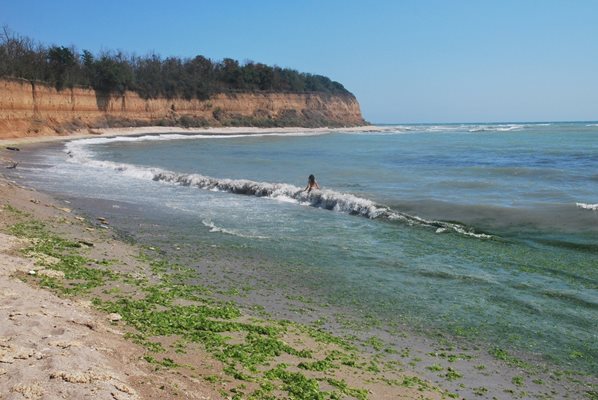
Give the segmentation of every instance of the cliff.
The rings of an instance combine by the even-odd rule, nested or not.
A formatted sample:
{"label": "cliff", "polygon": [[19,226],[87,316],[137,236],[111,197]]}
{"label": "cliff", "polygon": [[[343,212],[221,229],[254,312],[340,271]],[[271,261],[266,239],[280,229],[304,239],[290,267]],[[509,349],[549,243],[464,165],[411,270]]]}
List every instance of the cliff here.
{"label": "cliff", "polygon": [[340,96],[317,93],[279,93],[275,92],[229,93],[218,94],[207,100],[161,99],[144,99],[132,92],[116,95],[99,93],[91,89],[81,88],[65,89],[58,91],[53,87],[40,83],[21,80],[0,80],[0,138],[67,134],[77,129],[86,128],[161,125],[190,127],[207,126],[303,126],[307,127],[330,126],[355,126],[364,124],[358,103],[354,97],[347,95]]}

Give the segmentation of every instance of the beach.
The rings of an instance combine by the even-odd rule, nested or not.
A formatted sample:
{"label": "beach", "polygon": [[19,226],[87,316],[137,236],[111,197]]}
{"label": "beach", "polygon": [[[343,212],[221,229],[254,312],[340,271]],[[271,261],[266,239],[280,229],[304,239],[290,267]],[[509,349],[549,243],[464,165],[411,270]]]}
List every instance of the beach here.
{"label": "beach", "polygon": [[[336,143],[352,148],[370,132],[379,140],[393,139],[398,127],[367,127],[330,130],[230,128],[199,130],[157,127],[112,130],[40,139],[9,139],[3,142],[2,158],[19,162],[14,170],[8,170],[2,186],[2,252],[19,260],[6,263],[7,325],[5,354],[14,361],[3,365],[3,396],[48,391],[45,395],[71,393],[103,393],[114,398],[166,398],[155,393],[186,398],[315,398],[335,396],[350,398],[529,398],[533,397],[560,398],[569,392],[583,397],[594,390],[592,376],[559,372],[538,353],[506,350],[501,342],[490,348],[470,325],[437,327],[417,323],[412,315],[424,309],[401,308],[406,317],[394,318],[400,303],[396,296],[398,280],[387,283],[383,274],[365,266],[377,263],[389,273],[391,264],[365,253],[363,265],[348,249],[365,245],[342,233],[358,230],[377,236],[376,250],[385,243],[428,243],[441,253],[456,245],[479,252],[481,261],[505,240],[489,238],[509,233],[498,225],[480,230],[477,220],[464,220],[453,206],[456,223],[412,217],[425,210],[425,205],[401,204],[411,215],[379,198],[370,201],[359,187],[344,188],[355,196],[323,191],[322,196],[291,198],[298,188],[289,184],[276,186],[269,167],[250,166],[260,179],[248,183],[208,157],[229,161],[209,136],[232,138],[226,151],[236,156],[252,146],[245,145],[243,134],[253,134],[260,161],[268,154],[284,153],[286,139],[295,147],[305,141],[329,149]],[[176,151],[184,160],[184,149],[195,154],[207,146],[199,170],[208,176],[168,171],[164,165],[148,180],[158,185],[151,192],[159,206],[132,201],[145,189],[147,170],[118,160],[100,158],[120,149],[118,139],[97,142],[104,153],[94,153],[95,160],[75,145],[64,149],[62,140],[107,138],[135,139],[123,151],[139,151],[130,155],[159,161],[159,152]],[[282,235],[258,218],[234,226],[231,221],[246,218],[233,207],[243,207],[259,217],[262,207],[291,233],[294,221],[303,219],[327,227],[314,242],[307,242],[319,258],[318,245],[336,249],[339,266],[346,266],[343,277],[333,269],[323,270]],[[436,260],[427,257],[420,273],[426,279],[452,279],[478,290],[495,284],[498,279],[487,262],[484,272],[469,268],[467,274],[432,270]],[[81,171],[87,182],[73,180],[69,188],[70,173],[78,174],[80,160],[101,172],[105,169],[114,185]],[[67,262],[56,262],[55,249],[35,245],[56,237],[69,241],[57,246]],[[372,305],[380,296],[363,288],[374,277],[388,304]],[[77,163],[48,168],[44,163],[64,156],[68,150]],[[506,132],[523,128],[504,126],[449,128],[458,132],[481,129]],[[38,365],[28,381],[23,387],[21,371],[26,362]],[[62,325],[66,333],[53,333],[54,319],[80,321]],[[593,218],[592,210],[577,210],[574,202],[570,214]],[[21,187],[26,184],[48,190],[53,196]],[[198,209],[204,214],[191,225],[191,213]],[[437,300],[437,311],[456,308]],[[440,296],[439,290],[428,286],[429,297]],[[34,302],[21,303],[25,289]],[[196,199],[195,187],[210,189],[198,192],[207,199]],[[347,300],[336,302],[324,296],[328,293]],[[412,306],[424,307],[426,298],[420,297]],[[76,195],[95,188],[96,196]],[[328,173],[327,186],[339,185]],[[115,196],[124,186],[129,197]],[[71,360],[52,364],[60,355]],[[277,200],[256,203],[254,197]],[[332,240],[334,230],[342,246]],[[299,285],[314,280],[312,287]],[[508,245],[517,257],[516,246]],[[77,254],[86,260],[70,259]],[[96,142],[79,142],[87,147]],[[20,147],[19,152],[4,147]]]}
{"label": "beach", "polygon": [[372,130],[378,130],[379,127],[369,125],[343,128],[304,128],[300,127],[274,128],[234,127],[187,128],[180,127],[158,126],[111,128],[88,128],[77,130],[60,135],[32,135],[24,134],[20,137],[9,137],[0,133],[0,145],[46,143],[58,142],[88,138],[144,135],[148,134],[173,133],[219,135],[254,134],[283,133],[299,133],[303,132],[320,133],[339,131],[346,132],[366,132]]}
{"label": "beach", "polygon": [[[136,279],[141,287],[149,284],[153,293],[174,291],[174,281],[190,271],[165,271],[168,262],[157,262],[158,249],[137,246],[123,242],[102,216],[95,220],[79,216],[66,204],[3,177],[0,182],[0,251],[2,255],[0,264],[2,308],[0,330],[0,397],[8,399],[80,398],[141,399],[185,398],[196,399],[246,398],[246,393],[257,392],[256,399],[274,395],[285,397],[294,393],[296,398],[319,398],[318,381],[325,392],[356,398],[414,398],[424,394],[429,398],[441,398],[443,391],[412,375],[390,371],[381,379],[374,379],[378,374],[367,370],[369,355],[359,359],[353,348],[342,341],[317,330],[290,326],[239,314],[232,307],[214,315],[215,320],[235,321],[226,331],[237,344],[250,332],[261,332],[262,327],[271,326],[275,334],[265,330],[267,337],[278,341],[269,343],[282,349],[257,348],[249,353],[263,362],[273,360],[291,366],[288,373],[279,367],[279,379],[272,377],[255,381],[226,370],[232,365],[205,348],[202,340],[184,339],[181,334],[144,335],[126,322],[127,316],[105,311],[96,303],[98,294],[105,301],[122,299],[126,293],[134,297],[140,294],[126,286]],[[199,303],[212,305],[215,300],[201,300],[187,292],[172,296],[179,307]],[[312,368],[292,368],[293,364],[316,362],[318,356],[327,361]],[[74,270],[69,258],[83,256],[86,260]],[[59,244],[69,240],[66,252]],[[167,302],[159,302],[162,309],[172,305]],[[396,385],[385,384],[386,379],[401,383]],[[336,364],[331,373],[326,363]],[[288,349],[288,345],[297,346],[301,351]],[[365,366],[353,367],[358,360]],[[114,279],[113,273],[119,274],[120,279]]]}
{"label": "beach", "polygon": [[[29,277],[63,278],[65,273],[51,268],[55,260],[41,254],[25,257],[19,250],[32,244],[29,240],[2,233],[0,239],[2,286],[2,320],[0,331],[2,360],[0,393],[3,398],[110,398],[119,399],[164,398],[162,394],[174,385],[182,391],[195,394],[189,398],[215,398],[212,390],[200,381],[180,380],[168,374],[157,371],[140,358],[144,351],[140,346],[123,339],[124,331],[109,314],[97,312],[89,300],[73,297],[61,297],[28,281]],[[118,257],[125,262],[134,262],[135,249],[115,240],[110,234],[94,232],[73,216],[67,208],[58,206],[49,196],[26,189],[2,179],[0,189],[3,204],[1,226],[3,231],[26,213],[28,221],[41,221],[59,228],[66,236],[89,243],[97,257]]]}
{"label": "beach", "polygon": [[276,4],[209,2],[73,2],[4,2],[0,35],[0,400],[45,399],[405,400],[598,400],[598,80],[594,79],[598,59],[591,38],[598,36],[598,2],[586,1],[506,4],[495,2],[381,2],[374,7],[358,2],[280,2]]}

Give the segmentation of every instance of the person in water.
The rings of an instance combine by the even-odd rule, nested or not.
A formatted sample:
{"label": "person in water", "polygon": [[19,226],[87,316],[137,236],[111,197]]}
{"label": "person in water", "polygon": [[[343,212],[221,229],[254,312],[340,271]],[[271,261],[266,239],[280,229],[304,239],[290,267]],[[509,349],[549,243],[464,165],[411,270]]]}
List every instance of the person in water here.
{"label": "person in water", "polygon": [[308,183],[306,187],[303,191],[307,191],[308,195],[310,193],[312,189],[320,189],[320,187],[316,181],[314,176],[313,174],[308,176]]}

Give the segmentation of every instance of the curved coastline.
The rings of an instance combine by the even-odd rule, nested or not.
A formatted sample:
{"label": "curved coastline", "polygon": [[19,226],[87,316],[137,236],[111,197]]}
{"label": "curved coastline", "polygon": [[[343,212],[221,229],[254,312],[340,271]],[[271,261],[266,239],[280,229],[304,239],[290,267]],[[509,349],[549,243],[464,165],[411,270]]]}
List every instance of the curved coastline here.
{"label": "curved coastline", "polygon": [[336,128],[303,128],[299,127],[275,128],[235,127],[191,128],[159,126],[116,128],[107,128],[75,130],[65,135],[33,136],[26,136],[15,138],[0,138],[0,146],[19,145],[41,143],[63,142],[80,139],[95,138],[101,137],[106,138],[121,136],[134,136],[183,133],[190,135],[194,134],[213,135],[250,135],[254,134],[287,133],[317,133],[340,132],[364,132],[379,131],[384,128],[374,125],[367,125],[367,126]]}
{"label": "curved coastline", "polygon": [[[223,135],[260,134],[264,135],[271,134],[299,134],[309,131],[309,134],[317,134],[329,132],[361,132],[365,128],[357,128],[349,129],[345,128],[329,130],[323,128],[310,130],[302,128],[284,129],[279,129],[233,128],[226,128],[222,129],[218,128],[208,129],[186,130],[179,128],[170,128],[172,134],[181,133],[182,130],[185,135],[192,135],[197,134],[209,136],[212,135]],[[105,135],[89,135],[86,137],[97,138],[104,138],[118,136],[126,137],[130,135],[136,136],[147,135],[157,135],[165,133],[163,127],[155,127],[152,132],[148,132],[148,128],[120,129],[107,131]],[[479,353],[475,355],[475,362],[484,364],[488,366],[488,370],[499,370],[500,379],[507,378],[499,383],[505,387],[509,384],[510,374],[518,373],[513,369],[500,365],[494,363],[482,354],[486,349],[482,349]],[[474,361],[473,361],[466,367],[460,364],[457,368],[454,364],[443,365],[443,368],[448,366],[455,369],[466,376],[463,380],[472,379],[471,376],[477,376],[475,370]],[[434,348],[434,351],[424,351],[429,357],[421,357],[425,360],[420,369],[424,369],[428,362],[435,364],[443,357],[437,355],[433,356],[429,356],[430,353],[435,354],[443,354],[443,350],[439,348]],[[207,220],[202,222],[203,225],[215,231],[224,229]],[[69,141],[73,138],[61,136],[48,141],[40,140],[40,145],[44,142],[61,141]],[[459,276],[455,276],[446,274],[448,278],[453,279],[468,280],[472,279],[469,275]],[[383,132],[386,127],[368,127],[365,131]],[[496,350],[497,357],[504,357],[503,351]],[[534,307],[534,304],[520,303],[526,307]],[[407,335],[413,334],[407,330],[403,332]],[[534,386],[531,391],[542,389]],[[429,377],[430,374],[426,375],[426,371],[422,371],[425,372],[421,376]],[[182,176],[184,182],[190,177]],[[424,270],[422,274],[427,274],[431,273]],[[174,176],[169,178],[177,179],[180,177]],[[417,350],[412,348],[412,354]],[[460,377],[456,382],[462,382]],[[4,155],[9,153],[3,150]],[[58,204],[57,206],[64,206],[64,204]],[[440,277],[445,279],[445,274]],[[410,357],[421,358],[413,355]],[[467,380],[469,386],[471,380]],[[233,235],[239,232],[232,232]],[[526,359],[524,355],[521,359]],[[240,253],[245,250],[239,250]],[[284,294],[278,294],[284,297]],[[311,304],[306,307],[312,307]],[[541,359],[538,364],[541,365]],[[298,305],[302,307],[306,305]],[[375,340],[371,343],[376,343]],[[91,219],[93,222],[93,215]]]}

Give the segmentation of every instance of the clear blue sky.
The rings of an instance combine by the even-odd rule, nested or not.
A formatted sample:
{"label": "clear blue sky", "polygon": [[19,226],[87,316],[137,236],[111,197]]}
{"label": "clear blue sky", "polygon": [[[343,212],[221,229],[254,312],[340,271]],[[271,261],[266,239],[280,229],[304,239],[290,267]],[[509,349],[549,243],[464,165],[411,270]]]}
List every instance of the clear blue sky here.
{"label": "clear blue sky", "polygon": [[7,25],[14,31],[47,44],[71,45],[96,52],[105,49],[115,49],[142,55],[152,52],[165,56],[189,57],[201,54],[213,59],[231,58],[257,61],[324,75],[340,82],[357,96],[366,120],[379,123],[408,122],[598,120],[598,0],[524,0],[468,1],[454,0],[354,1],[348,0],[288,1],[282,0],[212,1],[146,0],[140,1],[0,0],[0,24]]}

